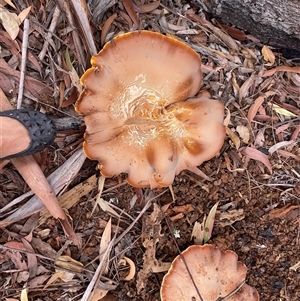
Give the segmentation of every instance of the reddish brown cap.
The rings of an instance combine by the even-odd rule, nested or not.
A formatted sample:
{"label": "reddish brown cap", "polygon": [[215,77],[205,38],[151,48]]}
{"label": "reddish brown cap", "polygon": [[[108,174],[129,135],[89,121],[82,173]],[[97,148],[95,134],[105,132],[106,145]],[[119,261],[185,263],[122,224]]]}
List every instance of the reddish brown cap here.
{"label": "reddish brown cap", "polygon": [[128,174],[128,182],[132,185],[138,187],[149,187],[153,188],[172,184],[175,175],[184,169],[196,166],[216,155],[222,146],[225,135],[225,128],[223,124],[224,106],[219,101],[203,97],[195,97],[200,88],[202,77],[200,56],[188,46],[174,38],[168,37],[161,34],[148,31],[140,31],[123,34],[108,42],[96,56],[92,57],[92,67],[82,76],[81,81],[84,88],[76,105],[76,110],[83,115],[86,126],[84,149],[85,153],[90,159],[99,160],[102,174],[107,177],[112,177],[123,172]]}
{"label": "reddish brown cap", "polygon": [[[242,284],[245,279],[247,270],[246,266],[237,260],[238,258],[237,254],[232,251],[227,251],[223,252],[219,249],[210,245],[198,246],[194,245],[183,251],[181,256],[177,256],[173,262],[169,271],[165,276],[161,288],[161,297],[162,301],[176,301],[189,300],[200,301],[200,299],[186,267],[187,265],[196,286],[204,301],[215,301],[228,295],[234,291]],[[259,301],[259,296],[256,290],[245,283],[238,291],[227,299],[229,301]],[[182,257],[184,258],[186,265],[184,263]]]}

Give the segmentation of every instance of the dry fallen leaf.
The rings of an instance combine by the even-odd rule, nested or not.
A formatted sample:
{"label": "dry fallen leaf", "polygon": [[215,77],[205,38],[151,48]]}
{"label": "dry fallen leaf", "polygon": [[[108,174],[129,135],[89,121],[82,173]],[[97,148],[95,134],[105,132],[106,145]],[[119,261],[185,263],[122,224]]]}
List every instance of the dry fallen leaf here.
{"label": "dry fallen leaf", "polygon": [[7,4],[16,9],[15,5],[13,4],[11,0],[1,0],[0,2],[0,6],[1,4],[3,6]]}
{"label": "dry fallen leaf", "polygon": [[122,0],[124,6],[127,12],[137,27],[139,27],[140,22],[136,12],[134,8],[134,6],[132,0]]}
{"label": "dry fallen leaf", "polygon": [[289,117],[297,117],[299,116],[295,114],[277,105],[273,103],[274,104],[271,104],[272,109],[279,114]]}
{"label": "dry fallen leaf", "polygon": [[270,147],[268,151],[271,155],[275,152],[281,148],[289,146],[293,144],[295,144],[295,142],[291,140],[289,141],[282,141],[275,144],[271,147]]}
{"label": "dry fallen leaf", "polygon": [[269,62],[264,65],[268,66],[272,66],[275,62],[275,56],[274,54],[268,46],[264,45],[262,49],[262,53],[265,61]]}
{"label": "dry fallen leaf", "polygon": [[232,225],[234,223],[237,221],[243,220],[245,218],[245,214],[243,209],[232,209],[232,210],[221,212],[219,216],[218,223],[219,225],[223,227]]}
{"label": "dry fallen leaf", "polygon": [[243,143],[247,144],[249,143],[250,135],[249,129],[245,126],[241,125],[238,125],[236,128],[236,130],[241,138],[242,138]]}
{"label": "dry fallen leaf", "polygon": [[272,168],[269,160],[267,156],[268,155],[266,155],[260,151],[252,147],[246,147],[239,150],[245,155],[252,159],[259,161],[265,165],[268,169],[271,174],[272,174]]}
{"label": "dry fallen leaf", "polygon": [[226,133],[230,138],[237,150],[238,149],[240,148],[240,140],[238,136],[228,127],[226,127]]}
{"label": "dry fallen leaf", "polygon": [[103,232],[100,243],[99,254],[99,260],[101,261],[105,260],[107,262],[103,263],[103,269],[105,275],[108,271],[108,269],[109,257],[104,258],[105,251],[106,251],[111,241],[111,233],[112,225],[111,218],[110,218]]}
{"label": "dry fallen leaf", "polygon": [[260,106],[261,106],[265,99],[265,96],[260,96],[256,98],[254,102],[250,107],[248,111],[247,118],[250,123],[254,118],[255,117],[258,110]]}
{"label": "dry fallen leaf", "polygon": [[105,42],[106,37],[111,26],[111,25],[117,17],[117,13],[114,14],[107,19],[104,24],[101,31],[101,46],[103,46]]}
{"label": "dry fallen leaf", "polygon": [[55,263],[58,268],[55,269],[55,272],[48,281],[45,286],[44,289],[54,282],[58,279],[60,279],[65,282],[67,282],[71,281],[74,277],[76,273],[78,273],[82,272],[83,266],[83,264],[77,261],[66,255],[62,256],[59,256]]}
{"label": "dry fallen leaf", "polygon": [[19,25],[21,24],[20,20],[16,14],[14,13],[9,12],[6,8],[2,7],[0,7],[0,19],[2,22],[2,24],[6,31],[10,36],[12,40],[15,40],[16,36],[17,37],[19,30]]}
{"label": "dry fallen leaf", "polygon": [[140,4],[135,5],[138,7],[138,11],[142,13],[146,13],[151,12],[159,7],[160,3],[160,0],[159,1],[155,1],[150,3]]}
{"label": "dry fallen leaf", "polygon": [[191,236],[191,239],[193,239],[195,245],[202,245],[203,243],[205,228],[205,226],[206,214],[203,219],[202,223],[200,223],[196,221],[194,224]]}
{"label": "dry fallen leaf", "polygon": [[27,7],[26,9],[22,10],[18,16],[20,23],[21,24],[25,19],[29,13],[31,9],[31,6]]}
{"label": "dry fallen leaf", "polygon": [[297,272],[297,269],[300,268],[300,261],[288,269],[295,270],[293,271]]}
{"label": "dry fallen leaf", "polygon": [[300,73],[300,66],[293,67],[287,66],[281,66],[268,70],[264,71],[263,75],[262,75],[263,77],[270,76],[271,76],[277,72],[282,71],[289,72]]}
{"label": "dry fallen leaf", "polygon": [[123,257],[125,261],[126,261],[130,268],[129,271],[128,275],[124,278],[125,281],[129,281],[133,279],[135,275],[136,271],[136,268],[134,262],[129,258],[125,256]]}
{"label": "dry fallen leaf", "polygon": [[20,300],[23,301],[28,301],[28,299],[27,288],[25,284],[24,287],[21,292]]}

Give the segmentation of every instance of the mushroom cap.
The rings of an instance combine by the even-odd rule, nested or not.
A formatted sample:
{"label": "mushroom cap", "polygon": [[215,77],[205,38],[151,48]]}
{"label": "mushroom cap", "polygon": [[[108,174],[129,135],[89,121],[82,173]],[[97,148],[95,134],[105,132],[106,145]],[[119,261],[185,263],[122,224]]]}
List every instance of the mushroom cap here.
{"label": "mushroom cap", "polygon": [[98,160],[102,176],[111,177],[123,172],[128,174],[127,180],[132,186],[157,188],[171,185],[176,174],[187,168],[198,166],[203,162],[210,159],[218,153],[223,143],[225,135],[225,128],[223,124],[224,112],[224,107],[221,102],[201,96],[195,97],[200,88],[202,77],[200,56],[187,45],[175,39],[158,33],[147,31],[124,33],[105,45],[103,49],[91,59],[92,67],[83,74],[81,81],[84,88],[76,104],[77,113],[83,114],[86,127],[84,150],[87,157],[94,160]]}
{"label": "mushroom cap", "polygon": [[[181,255],[175,258],[168,273],[164,276],[161,288],[161,297],[162,301],[200,301],[199,297],[182,258],[183,257],[188,267],[194,281],[204,301],[215,301],[225,297],[238,288],[241,283],[245,280],[247,269],[245,265],[238,261],[238,257],[235,252],[228,250],[224,252],[217,248],[210,245],[201,246],[195,245],[186,249]],[[231,301],[259,301],[259,296],[256,289],[244,283],[240,290],[226,300]]]}

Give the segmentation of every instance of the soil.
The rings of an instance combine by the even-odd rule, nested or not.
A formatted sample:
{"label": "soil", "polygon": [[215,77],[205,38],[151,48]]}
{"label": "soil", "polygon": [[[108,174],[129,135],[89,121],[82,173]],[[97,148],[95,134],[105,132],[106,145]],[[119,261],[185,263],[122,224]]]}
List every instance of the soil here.
{"label": "soil", "polygon": [[[106,296],[93,300],[150,301],[160,300],[160,289],[163,278],[167,271],[153,272],[154,267],[161,263],[169,263],[189,246],[196,243],[191,233],[196,222],[202,223],[214,205],[218,203],[212,235],[208,242],[222,250],[231,250],[237,253],[239,259],[248,269],[246,283],[256,288],[261,300],[276,301],[280,300],[293,301],[300,300],[300,187],[299,134],[291,148],[284,149],[292,155],[275,152],[268,156],[272,169],[272,174],[260,160],[251,159],[243,153],[243,147],[250,146],[264,152],[280,141],[288,141],[300,122],[300,101],[291,91],[284,100],[279,96],[269,101],[279,104],[288,104],[297,115],[295,119],[270,110],[268,104],[264,103],[265,114],[272,118],[247,124],[251,134],[250,140],[245,144],[235,130],[238,125],[244,125],[249,108],[261,91],[285,91],[293,73],[274,76],[273,88],[266,89],[267,82],[263,78],[255,87],[249,88],[249,95],[239,101],[234,95],[233,81],[227,82],[226,75],[236,72],[240,88],[248,78],[234,67],[213,75],[207,72],[202,88],[208,89],[214,98],[218,98],[225,104],[231,115],[229,126],[240,142],[238,148],[232,136],[228,135],[218,156],[199,167],[212,180],[206,180],[189,171],[182,171],[175,179],[172,188],[136,190],[126,183],[126,174],[105,181],[102,197],[119,214],[119,218],[103,211],[97,204],[98,186],[95,181],[92,190],[77,199],[67,213],[81,242],[81,247],[77,247],[68,241],[60,224],[54,218],[40,219],[39,213],[0,229],[0,300],[19,300],[22,289],[28,285],[28,301],[46,300],[81,300],[100,263],[99,251],[108,233],[104,232],[111,218],[112,234],[106,245],[111,241],[109,260],[101,272],[102,289],[108,292]],[[37,157],[44,174],[48,175],[70,157],[73,150],[81,145],[84,127],[59,131],[61,139]],[[30,189],[10,162],[4,166],[0,174],[0,209]],[[46,284],[58,269],[57,258],[64,254],[83,265],[71,278]],[[5,244],[9,241],[23,242],[26,235],[32,235],[29,241],[37,260],[35,264],[39,272],[30,280],[26,268],[34,266],[24,250],[17,250],[14,258]],[[68,191],[94,176],[100,177],[96,162],[87,159],[69,187]],[[46,111],[58,118],[63,118],[62,109],[69,114],[75,114],[72,106],[57,110],[45,105]],[[124,256],[132,260],[136,270],[134,277],[130,281],[125,280],[130,270],[128,263],[121,266],[120,261]],[[203,64],[215,67],[219,64],[203,54]],[[276,132],[279,126],[290,123],[281,137]],[[107,8],[107,15],[123,9],[118,7]],[[261,46],[249,43],[248,47],[257,53]],[[44,105],[27,102],[26,107],[40,108]],[[263,131],[264,143],[256,144],[258,137]],[[261,55],[255,64],[261,68],[264,62]],[[122,28],[120,22],[112,28],[117,32]],[[287,64],[283,57],[278,57],[277,63]],[[150,28],[160,28],[157,19]],[[70,265],[59,269],[65,271],[74,268]],[[20,266],[20,262],[27,263],[23,272]],[[247,57],[241,48],[240,59]],[[212,39],[207,44],[214,45],[219,43]],[[153,17],[143,14],[144,21]],[[0,220],[7,216],[1,211]],[[100,37],[96,30],[95,39]],[[178,16],[174,13],[173,17],[177,20]]]}

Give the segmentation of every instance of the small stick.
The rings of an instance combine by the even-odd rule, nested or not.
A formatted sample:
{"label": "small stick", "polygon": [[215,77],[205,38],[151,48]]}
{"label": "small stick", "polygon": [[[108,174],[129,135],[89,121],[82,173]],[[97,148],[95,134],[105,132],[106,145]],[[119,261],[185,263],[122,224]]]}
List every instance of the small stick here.
{"label": "small stick", "polygon": [[26,70],[27,56],[28,38],[29,34],[29,20],[26,18],[24,21],[24,28],[22,46],[22,51],[21,66],[20,77],[19,90],[17,102],[17,109],[19,109],[21,108],[23,96],[24,88],[25,74]]}
{"label": "small stick", "polygon": [[56,6],[54,11],[51,23],[47,34],[45,38],[45,42],[41,51],[38,57],[41,61],[43,60],[46,54],[48,48],[49,42],[52,37],[54,31],[57,25],[59,17],[60,17],[60,10],[58,6]]}

